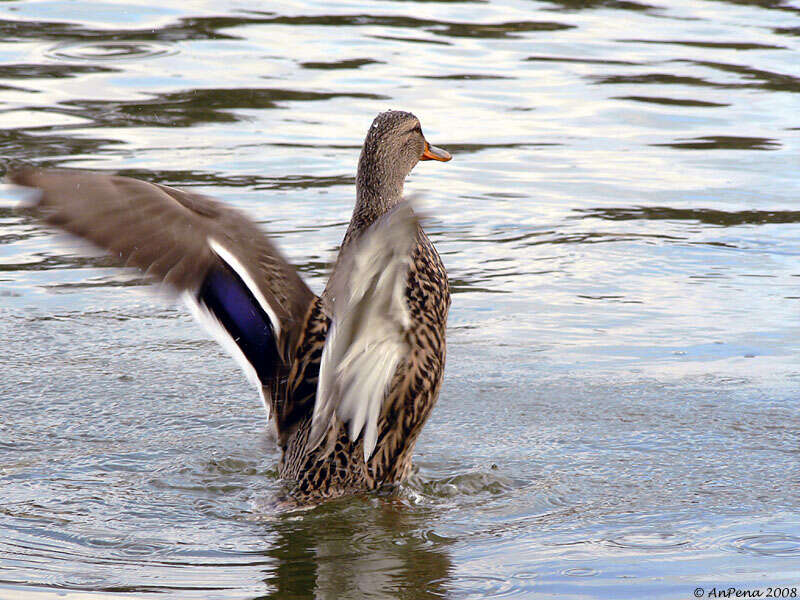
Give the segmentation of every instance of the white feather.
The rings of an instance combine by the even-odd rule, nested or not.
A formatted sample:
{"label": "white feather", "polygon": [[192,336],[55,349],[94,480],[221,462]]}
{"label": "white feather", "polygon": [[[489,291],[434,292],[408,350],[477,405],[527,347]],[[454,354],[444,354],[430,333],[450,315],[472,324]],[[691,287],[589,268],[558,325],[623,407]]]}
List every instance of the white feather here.
{"label": "white feather", "polygon": [[405,296],[411,251],[416,240],[417,221],[408,205],[404,203],[382,217],[353,244],[345,249],[332,279],[333,304],[331,324],[323,351],[310,442],[313,447],[319,443],[330,425],[334,414],[347,425],[350,438],[355,441],[364,431],[364,459],[371,457],[377,442],[377,426],[383,404],[397,369],[409,351],[406,336],[411,320]]}
{"label": "white feather", "polygon": [[192,292],[184,291],[181,296],[191,314],[203,327],[209,333],[213,339],[219,343],[227,353],[233,357],[243,371],[246,377],[258,390],[266,412],[267,421],[270,417],[270,406],[264,394],[263,387],[253,366],[247,359],[233,338],[222,325],[206,307],[200,303]]}

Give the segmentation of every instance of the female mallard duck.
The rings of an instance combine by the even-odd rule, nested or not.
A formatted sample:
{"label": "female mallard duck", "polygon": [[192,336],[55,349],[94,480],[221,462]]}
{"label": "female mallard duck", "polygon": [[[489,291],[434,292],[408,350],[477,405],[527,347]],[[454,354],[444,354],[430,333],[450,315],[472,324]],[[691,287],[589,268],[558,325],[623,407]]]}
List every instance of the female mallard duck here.
{"label": "female mallard duck", "polygon": [[238,361],[259,390],[268,414],[272,416],[282,454],[279,473],[292,483],[293,497],[303,501],[333,497],[403,480],[409,474],[413,449],[422,427],[439,395],[445,357],[445,328],[450,299],[447,276],[440,257],[402,196],[405,177],[420,160],[450,161],[451,155],[425,141],[418,119],[408,112],[390,111],[377,115],[366,137],[358,165],[356,206],[328,285],[320,297],[315,296],[263,232],[244,215],[205,196],[123,177],[70,171],[27,169],[11,171],[10,181],[42,191],[33,209],[46,221],[93,242],[180,291],[196,316]]}

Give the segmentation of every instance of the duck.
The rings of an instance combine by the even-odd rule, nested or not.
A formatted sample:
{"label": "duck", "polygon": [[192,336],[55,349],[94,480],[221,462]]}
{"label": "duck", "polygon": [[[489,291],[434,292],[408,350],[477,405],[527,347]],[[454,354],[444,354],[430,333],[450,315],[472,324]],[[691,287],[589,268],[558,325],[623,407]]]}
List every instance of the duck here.
{"label": "duck", "polygon": [[237,362],[259,393],[280,450],[278,471],[292,500],[305,503],[374,490],[404,481],[411,473],[415,443],[438,398],[442,383],[446,351],[445,330],[451,300],[447,273],[439,255],[403,192],[405,179],[419,161],[450,161],[450,153],[427,142],[418,118],[410,112],[392,110],[378,114],[368,130],[358,162],[355,206],[327,285],[320,295],[314,294],[268,236],[253,220],[238,210],[206,195],[113,174],[29,166],[10,169],[6,178],[14,184],[39,190],[29,208],[40,220],[87,240],[147,274],[181,296],[192,314]]}

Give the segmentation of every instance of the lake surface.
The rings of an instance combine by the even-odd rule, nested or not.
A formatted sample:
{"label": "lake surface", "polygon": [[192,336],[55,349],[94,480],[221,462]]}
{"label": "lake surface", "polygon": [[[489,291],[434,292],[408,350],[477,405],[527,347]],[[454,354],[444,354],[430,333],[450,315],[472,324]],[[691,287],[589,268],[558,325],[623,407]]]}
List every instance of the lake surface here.
{"label": "lake surface", "polygon": [[405,186],[427,215],[426,228],[443,256],[453,287],[446,380],[439,403],[416,448],[417,475],[394,493],[342,499],[305,512],[277,513],[268,506],[277,489],[277,451],[264,423],[260,402],[235,365],[171,299],[108,258],[55,233],[15,210],[19,190],[0,188],[0,599],[515,598],[687,599],[730,588],[753,591],[800,585],[800,3],[787,1],[520,1],[227,3],[51,0],[0,3],[0,155],[4,160],[111,171],[202,191],[241,208],[270,231],[316,292],[321,291],[350,215],[358,150],[374,115],[389,108],[414,111],[430,141],[453,152],[452,163],[420,163]]}

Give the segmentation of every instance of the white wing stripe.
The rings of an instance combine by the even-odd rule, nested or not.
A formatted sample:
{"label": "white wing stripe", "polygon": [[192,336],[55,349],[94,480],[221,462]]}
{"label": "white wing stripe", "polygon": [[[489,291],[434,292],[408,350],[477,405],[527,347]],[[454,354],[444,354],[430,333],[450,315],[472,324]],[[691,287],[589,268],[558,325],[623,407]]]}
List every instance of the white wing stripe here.
{"label": "white wing stripe", "polygon": [[258,390],[265,409],[268,421],[270,416],[270,407],[263,393],[262,385],[254,367],[247,359],[233,338],[207,308],[198,302],[194,294],[188,291],[183,291],[181,297],[192,315],[224,350],[234,359],[243,371],[246,377]]}
{"label": "white wing stripe", "polygon": [[272,324],[276,339],[280,339],[281,331],[281,324],[272,306],[269,304],[250,274],[233,253],[229,251],[212,237],[208,237],[208,243],[213,252],[231,268],[242,280],[259,304],[268,316]]}

